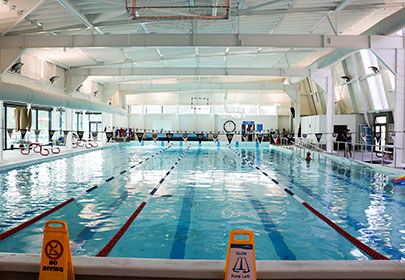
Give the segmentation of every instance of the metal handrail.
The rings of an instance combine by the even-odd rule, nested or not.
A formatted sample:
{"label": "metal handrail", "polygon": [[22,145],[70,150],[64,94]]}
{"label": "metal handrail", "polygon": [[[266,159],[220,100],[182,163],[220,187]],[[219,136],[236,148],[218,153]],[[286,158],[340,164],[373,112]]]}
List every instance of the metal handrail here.
{"label": "metal handrail", "polygon": [[[369,146],[372,149],[369,152],[371,156],[371,164],[374,160],[374,155],[377,157],[382,159],[381,164],[383,167],[385,163],[384,160],[388,154],[393,156],[390,158],[392,161],[394,169],[397,167],[397,162],[395,158],[398,152],[405,150],[405,148],[399,147],[394,146],[396,145],[379,145],[369,143],[359,142],[350,143],[342,141],[333,141],[333,144],[341,145],[345,145],[345,151],[347,148],[347,144],[351,144],[352,146],[351,150],[346,152],[348,155],[351,151],[354,159],[355,152],[361,152],[362,158],[361,156],[361,161],[364,162],[364,156],[366,153]],[[304,141],[302,138],[294,137],[295,143],[300,142],[298,143],[304,144],[299,148],[304,148],[316,151],[322,153],[332,155],[336,155],[334,148],[331,153],[330,153],[316,145],[315,139],[308,139]],[[319,145],[326,145],[328,141],[322,141],[317,143]],[[376,155],[381,152],[382,156],[380,157]]]}

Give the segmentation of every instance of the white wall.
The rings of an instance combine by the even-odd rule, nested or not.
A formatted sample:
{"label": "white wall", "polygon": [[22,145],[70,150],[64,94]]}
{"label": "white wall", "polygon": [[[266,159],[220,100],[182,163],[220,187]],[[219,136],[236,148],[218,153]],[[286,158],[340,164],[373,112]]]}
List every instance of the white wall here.
{"label": "white wall", "polygon": [[[163,124],[163,121],[168,121],[168,127],[164,129],[184,131],[223,131],[223,124],[228,120],[233,120],[236,125],[236,129],[240,131],[241,127],[243,121],[254,121],[256,125],[259,124],[263,124],[263,130],[278,129],[278,116],[259,116],[261,115],[244,116],[241,118],[233,118],[229,116],[221,115],[213,115],[209,114],[205,115],[199,114],[186,114],[182,115],[170,114],[152,114],[148,115],[134,114],[129,115],[129,126],[134,128],[147,129],[161,129],[158,127],[154,127],[158,124]],[[116,126],[121,126],[116,123]]]}
{"label": "white wall", "polygon": [[[308,134],[308,139],[316,140],[315,133],[326,133],[326,126],[327,122],[326,115],[319,115],[315,116],[309,116],[301,118],[301,134]],[[352,138],[355,143],[360,139],[357,139],[357,128],[359,124],[364,124],[364,119],[362,115],[354,114],[348,115],[334,115],[334,125],[346,125],[352,134]],[[324,136],[322,139],[323,140],[327,139]]]}

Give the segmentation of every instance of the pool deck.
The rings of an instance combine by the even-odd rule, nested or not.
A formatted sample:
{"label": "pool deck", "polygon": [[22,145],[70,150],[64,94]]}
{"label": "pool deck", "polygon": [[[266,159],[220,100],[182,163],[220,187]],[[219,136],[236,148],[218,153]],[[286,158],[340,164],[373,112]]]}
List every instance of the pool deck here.
{"label": "pool deck", "polygon": [[[207,260],[183,260],[159,259],[113,258],[79,257],[73,257],[74,268],[77,280],[100,279],[223,279],[224,273],[225,261]],[[257,273],[258,279],[405,279],[405,263],[400,261],[257,261]],[[0,253],[0,279],[17,279],[21,280],[30,279],[38,279],[40,264],[40,255],[32,254]]]}
{"label": "pool deck", "polygon": [[42,156],[39,154],[32,151],[29,155],[22,155],[19,149],[3,151],[3,156],[4,160],[0,162],[0,171],[2,171],[20,167],[26,166],[43,162],[57,159],[72,155],[75,155],[90,152],[96,150],[103,149],[109,146],[114,145],[118,145],[114,143],[105,145],[98,143],[99,146],[95,148],[87,149],[84,147],[80,147],[69,149],[62,146],[57,147],[61,149],[59,154],[54,154],[50,153],[50,155],[46,156]]}

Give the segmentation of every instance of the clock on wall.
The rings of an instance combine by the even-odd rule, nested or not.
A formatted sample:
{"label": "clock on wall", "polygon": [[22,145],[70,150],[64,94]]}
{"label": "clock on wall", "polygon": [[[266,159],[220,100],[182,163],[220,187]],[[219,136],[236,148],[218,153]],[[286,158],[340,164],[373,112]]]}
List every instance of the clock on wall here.
{"label": "clock on wall", "polygon": [[223,126],[224,130],[228,133],[234,132],[236,130],[236,126],[235,122],[231,120],[227,120],[224,124]]}

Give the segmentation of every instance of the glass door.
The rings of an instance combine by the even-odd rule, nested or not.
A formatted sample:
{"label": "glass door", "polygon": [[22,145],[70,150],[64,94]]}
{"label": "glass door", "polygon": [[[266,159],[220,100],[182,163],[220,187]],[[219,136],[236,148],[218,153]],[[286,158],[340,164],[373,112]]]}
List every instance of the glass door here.
{"label": "glass door", "polygon": [[387,121],[387,117],[385,116],[380,116],[375,118],[375,134],[374,136],[376,140],[376,144],[375,142],[376,148],[374,149],[378,152],[382,152],[382,146],[384,146],[386,145],[386,141]]}

